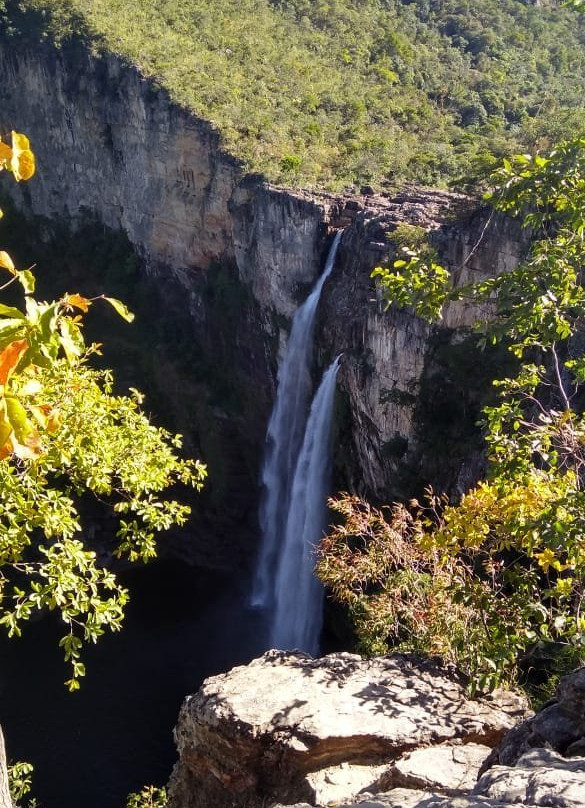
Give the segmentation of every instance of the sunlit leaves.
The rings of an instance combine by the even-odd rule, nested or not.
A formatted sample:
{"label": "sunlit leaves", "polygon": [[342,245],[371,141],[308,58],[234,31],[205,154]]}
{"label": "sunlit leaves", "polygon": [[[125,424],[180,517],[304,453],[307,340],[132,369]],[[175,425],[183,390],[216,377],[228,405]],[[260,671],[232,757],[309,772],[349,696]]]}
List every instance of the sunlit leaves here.
{"label": "sunlit leaves", "polygon": [[167,808],[168,802],[166,789],[157,787],[151,785],[143,787],[140,792],[134,793],[128,796],[125,808]]}
{"label": "sunlit leaves", "polygon": [[117,299],[109,297],[104,296],[103,299],[107,301],[115,310],[120,316],[128,322],[132,322],[134,319],[134,314],[130,312],[124,303]]}
{"label": "sunlit leaves", "polygon": [[[33,298],[34,276],[30,269],[19,271],[7,252],[0,252],[0,268],[8,273],[10,280],[20,283],[24,297],[22,308],[0,302],[0,555],[0,622],[11,636],[19,635],[23,624],[36,612],[58,611],[66,629],[60,643],[72,674],[66,685],[76,690],[85,671],[80,655],[84,643],[94,642],[107,630],[119,630],[128,596],[110,571],[99,563],[94,549],[86,547],[76,503],[80,496],[91,493],[112,510],[112,539],[117,538],[116,555],[147,562],[156,554],[155,536],[159,532],[185,523],[191,509],[165,496],[166,489],[179,484],[201,488],[207,471],[201,462],[180,459],[177,454],[181,438],[153,426],[139,408],[143,396],[133,390],[130,396],[114,396],[111,372],[91,370],[87,362],[98,349],[84,343],[82,318],[96,299],[104,299],[129,323],[134,317],[121,301],[102,295],[91,300],[76,292],[46,303]],[[28,179],[34,171],[34,160],[26,137],[13,133],[12,148],[0,141],[0,166],[12,172],[16,179]]]}
{"label": "sunlit leaves", "polygon": [[11,342],[0,354],[0,386],[4,389],[10,377],[16,368],[25,352],[26,352],[29,346],[27,339]]}
{"label": "sunlit leaves", "polygon": [[11,136],[11,147],[5,142],[0,141],[0,170],[5,169],[11,172],[17,181],[30,179],[35,174],[35,159],[28,139],[25,135],[12,131]]}
{"label": "sunlit leaves", "polygon": [[77,293],[73,294],[68,294],[64,296],[63,301],[64,305],[74,307],[80,310],[86,314],[88,310],[92,303],[92,301],[88,299]]}
{"label": "sunlit leaves", "polygon": [[[205,468],[198,462],[180,460],[175,453],[173,436],[153,427],[139,409],[136,398],[113,396],[110,375],[62,358],[45,368],[37,367],[34,376],[24,376],[19,389],[22,397],[43,402],[42,408],[27,401],[28,418],[33,418],[43,444],[35,459],[22,457],[18,475],[8,457],[0,463],[0,486],[4,492],[0,509],[0,567],[5,577],[1,588],[3,597],[0,621],[12,633],[19,633],[22,624],[34,611],[46,608],[58,610],[75,639],[62,640],[74,672],[69,684],[73,688],[82,670],[78,654],[82,643],[95,641],[106,629],[119,629],[126,596],[110,572],[100,567],[94,552],[81,544],[80,523],[72,495],[86,491],[94,492],[103,501],[108,500],[120,517],[118,532],[118,553],[134,560],[147,560],[155,556],[155,534],[176,524],[184,524],[190,509],[164,496],[164,490],[178,482],[200,488],[205,477]],[[23,408],[15,416],[18,440],[27,440]],[[26,584],[12,585],[7,564],[26,575]],[[69,481],[66,489],[54,488],[51,479],[56,473]],[[37,536],[34,553],[28,550],[33,533]]]}
{"label": "sunlit leaves", "polygon": [[383,267],[376,267],[371,276],[378,279],[387,305],[411,306],[417,315],[431,321],[440,319],[443,306],[448,298],[451,289],[450,274],[436,261],[434,252],[427,250],[418,252],[403,247],[405,258],[394,261],[394,271]]}
{"label": "sunlit leaves", "polygon": [[26,136],[12,131],[12,153],[10,161],[10,168],[16,180],[28,180],[35,174],[35,159],[30,147],[29,141]]}
{"label": "sunlit leaves", "polygon": [[10,256],[4,251],[0,251],[0,267],[8,270],[12,275],[16,275],[16,270],[13,262]]}

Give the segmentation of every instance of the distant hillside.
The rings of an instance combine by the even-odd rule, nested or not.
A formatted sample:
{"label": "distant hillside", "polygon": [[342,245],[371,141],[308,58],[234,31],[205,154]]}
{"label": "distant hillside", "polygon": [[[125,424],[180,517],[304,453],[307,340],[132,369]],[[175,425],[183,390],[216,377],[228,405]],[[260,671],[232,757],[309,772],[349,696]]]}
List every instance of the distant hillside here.
{"label": "distant hillside", "polygon": [[585,18],[564,9],[526,4],[513,0],[262,0],[5,0],[3,36],[43,36],[59,42],[80,33],[95,49],[105,48],[128,58],[170,91],[172,97],[212,123],[222,133],[226,149],[274,181],[291,185],[339,187],[350,184],[415,181],[438,185],[469,174],[496,155],[534,148],[585,128]]}

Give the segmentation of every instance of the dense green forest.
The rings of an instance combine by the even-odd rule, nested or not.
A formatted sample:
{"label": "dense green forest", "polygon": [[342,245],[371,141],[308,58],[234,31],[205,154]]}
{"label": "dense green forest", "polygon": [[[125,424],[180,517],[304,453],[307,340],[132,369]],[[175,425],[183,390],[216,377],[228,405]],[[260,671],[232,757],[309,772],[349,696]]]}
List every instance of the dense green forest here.
{"label": "dense green forest", "polygon": [[64,42],[74,33],[83,36],[95,50],[106,49],[125,56],[168,90],[173,98],[211,122],[221,133],[226,149],[246,162],[247,169],[263,172],[269,179],[289,185],[340,187],[366,183],[417,181],[428,184],[445,184],[473,175],[502,154],[545,148],[558,139],[584,130],[585,21],[564,8],[526,4],[515,0],[191,0],[5,0],[4,35],[34,34]]}

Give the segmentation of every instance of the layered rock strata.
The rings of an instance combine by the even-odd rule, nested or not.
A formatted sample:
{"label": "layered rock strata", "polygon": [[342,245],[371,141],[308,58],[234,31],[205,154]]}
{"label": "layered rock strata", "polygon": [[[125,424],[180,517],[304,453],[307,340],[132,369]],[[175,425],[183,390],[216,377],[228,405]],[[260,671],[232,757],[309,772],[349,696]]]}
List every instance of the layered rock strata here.
{"label": "layered rock strata", "polygon": [[[417,750],[411,757],[421,756],[417,766],[410,765],[403,781],[378,781],[377,786],[353,801],[341,804],[338,808],[514,808],[519,805],[528,808],[582,808],[585,802],[585,667],[561,679],[556,696],[535,715],[512,729],[481,765],[477,783],[468,782],[456,795],[452,789],[462,782],[457,773],[448,771],[443,765],[435,766],[432,758],[442,747]],[[392,768],[404,768],[404,763],[400,762]]]}
{"label": "layered rock strata", "polygon": [[180,758],[169,785],[171,808],[210,808],[214,806],[259,806],[308,800],[312,805],[347,799],[362,791],[379,791],[383,784],[421,783],[421,761],[413,750],[434,750],[440,771],[447,766],[454,772],[449,789],[458,780],[462,789],[473,779],[481,762],[506,731],[528,711],[522,698],[503,692],[490,699],[469,700],[462,685],[437,665],[404,655],[368,660],[349,654],[335,654],[316,660],[303,653],[271,651],[248,665],[206,680],[199,692],[185,700],[175,732]]}

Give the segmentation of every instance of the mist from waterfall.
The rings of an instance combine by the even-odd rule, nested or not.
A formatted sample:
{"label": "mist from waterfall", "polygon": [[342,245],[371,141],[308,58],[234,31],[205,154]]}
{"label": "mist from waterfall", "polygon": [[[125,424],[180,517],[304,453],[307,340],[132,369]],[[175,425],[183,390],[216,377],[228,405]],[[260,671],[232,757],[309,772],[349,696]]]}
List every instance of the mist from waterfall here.
{"label": "mist from waterfall", "polygon": [[328,492],[331,461],[331,425],[336,381],[340,360],[339,356],[325,372],[312,404],[294,476],[283,545],[279,556],[275,584],[275,602],[270,637],[270,646],[285,649],[297,648],[318,655],[322,620],[323,586],[314,574],[315,548],[326,526],[326,500]]}
{"label": "mist from waterfall", "polygon": [[307,424],[307,412],[312,389],[311,368],[314,328],[317,308],[323,286],[333,267],[342,234],[340,230],[334,238],[322,273],[310,294],[294,315],[290,336],[277,374],[277,393],[267,432],[265,456],[262,471],[262,496],[259,514],[261,545],[250,601],[252,606],[270,610],[276,606],[276,580],[280,567],[280,555],[284,545],[293,490],[294,478]]}

